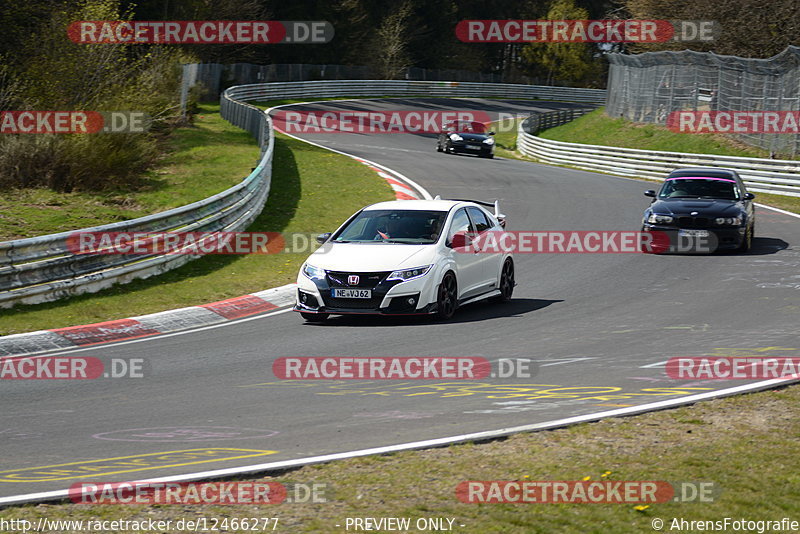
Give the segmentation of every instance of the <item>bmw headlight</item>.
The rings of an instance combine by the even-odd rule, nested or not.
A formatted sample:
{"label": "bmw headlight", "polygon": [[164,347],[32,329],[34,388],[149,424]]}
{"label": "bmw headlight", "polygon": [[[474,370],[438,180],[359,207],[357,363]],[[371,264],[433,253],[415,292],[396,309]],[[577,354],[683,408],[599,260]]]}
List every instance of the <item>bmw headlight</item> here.
{"label": "bmw headlight", "polygon": [[668,215],[663,215],[652,213],[647,217],[647,222],[651,224],[669,224],[673,222],[674,218]]}
{"label": "bmw headlight", "polygon": [[463,139],[461,136],[455,133],[453,133],[449,135],[450,140],[453,141],[462,141]]}
{"label": "bmw headlight", "polygon": [[324,270],[306,263],[302,267],[303,274],[310,279],[315,280],[321,280],[325,278],[325,272]]}
{"label": "bmw headlight", "polygon": [[424,276],[432,268],[432,264],[427,266],[417,267],[416,268],[401,270],[393,271],[386,280],[397,280],[406,281]]}
{"label": "bmw headlight", "polygon": [[716,218],[714,222],[718,225],[734,225],[738,226],[742,224],[742,217],[743,216],[739,215],[735,217],[725,218]]}
{"label": "bmw headlight", "polygon": [[495,141],[493,138],[489,137],[485,139],[482,142],[488,145],[492,145],[496,142]]}

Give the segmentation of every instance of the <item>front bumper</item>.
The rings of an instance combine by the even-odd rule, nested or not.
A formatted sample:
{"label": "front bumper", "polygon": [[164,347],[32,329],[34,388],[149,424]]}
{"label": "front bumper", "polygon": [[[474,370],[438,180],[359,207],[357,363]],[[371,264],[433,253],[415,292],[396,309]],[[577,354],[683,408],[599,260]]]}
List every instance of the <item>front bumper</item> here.
{"label": "front bumper", "polygon": [[[454,153],[462,153],[475,154],[483,156],[493,154],[494,150],[494,145],[488,145],[482,142],[478,143],[470,143],[463,141],[459,141],[453,142],[452,140],[449,144],[451,149],[450,151]],[[478,146],[479,149],[469,148],[473,146]]]}
{"label": "front bumper", "polygon": [[316,308],[308,307],[298,302],[292,309],[297,312],[317,314],[348,315],[389,315],[393,316],[402,315],[428,315],[436,312],[436,304],[429,304],[422,308],[410,308],[405,311],[397,311],[388,307],[384,308],[335,308],[323,306]]}
{"label": "front bumper", "polygon": [[[669,248],[656,252],[678,252],[701,253],[712,253],[719,250],[728,250],[740,248],[745,238],[746,226],[733,226],[713,228],[693,229],[678,228],[674,226],[656,225],[644,223],[642,232],[661,232],[669,237]],[[709,236],[705,239],[685,235],[686,232],[695,232],[699,230],[706,230]],[[657,238],[656,243],[661,242]]]}
{"label": "front bumper", "polygon": [[301,273],[298,277],[298,286],[294,311],[306,313],[333,314],[394,315],[424,315],[436,312],[434,277],[429,273],[417,279],[403,282],[395,280],[385,281],[386,272],[381,282],[369,288],[372,292],[372,299],[355,299],[333,298],[332,289],[347,287],[332,283],[328,275],[325,279],[309,279]]}

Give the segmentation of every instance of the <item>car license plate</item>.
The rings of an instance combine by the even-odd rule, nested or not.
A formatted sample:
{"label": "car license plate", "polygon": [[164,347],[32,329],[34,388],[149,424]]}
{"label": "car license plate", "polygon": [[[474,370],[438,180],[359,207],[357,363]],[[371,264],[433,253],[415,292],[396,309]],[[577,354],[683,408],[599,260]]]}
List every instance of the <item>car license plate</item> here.
{"label": "car license plate", "polygon": [[332,293],[333,298],[345,298],[368,299],[372,298],[371,290],[365,289],[333,288]]}
{"label": "car license plate", "polygon": [[476,145],[467,145],[466,148],[472,150],[480,150],[481,148],[480,146]]}
{"label": "car license plate", "polygon": [[708,237],[709,235],[708,230],[679,230],[679,236],[694,237]]}

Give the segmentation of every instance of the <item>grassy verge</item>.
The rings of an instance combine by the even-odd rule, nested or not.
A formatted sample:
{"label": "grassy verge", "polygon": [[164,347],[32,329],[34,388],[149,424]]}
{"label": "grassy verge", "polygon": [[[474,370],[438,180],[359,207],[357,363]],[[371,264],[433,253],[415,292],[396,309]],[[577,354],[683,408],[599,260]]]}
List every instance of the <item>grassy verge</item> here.
{"label": "grassy verge", "polygon": [[[476,533],[608,533],[652,532],[651,523],[656,517],[665,521],[664,531],[668,531],[674,517],[697,521],[722,519],[779,520],[797,513],[796,489],[800,478],[792,467],[796,462],[796,440],[800,432],[800,386],[706,402],[691,406],[626,418],[617,418],[551,431],[516,435],[503,440],[361,458],[302,468],[279,476],[258,478],[286,483],[325,483],[328,502],[313,504],[286,503],[268,506],[94,506],[67,504],[15,507],[0,511],[0,518],[48,519],[195,519],[199,517],[279,517],[279,532],[343,532],[346,517],[407,517],[411,518],[442,517],[455,519],[453,532]],[[639,510],[634,504],[462,504],[453,492],[459,482],[469,480],[582,480],[588,477],[592,480],[660,480],[674,482],[713,482],[717,490],[714,502],[651,504]]]}
{"label": "grassy verge", "polygon": [[250,172],[259,153],[256,141],[246,132],[231,125],[219,117],[219,104],[203,104],[192,126],[180,128],[165,142],[165,156],[158,166],[124,191],[57,193],[47,189],[12,190],[0,192],[0,240],[8,240],[60,232],[134,218],[187,204],[208,197],[236,184]]}
{"label": "grassy verge", "polygon": [[503,130],[497,128],[498,124],[495,124],[496,135],[494,136],[495,142],[495,154],[502,157],[522,158],[521,154],[516,152],[517,144],[517,132],[519,123],[525,119],[517,119],[512,122],[507,121],[503,123]]}
{"label": "grassy verge", "polygon": [[[293,282],[307,253],[238,256],[219,255],[203,257],[157,277],[114,287],[96,294],[78,296],[63,301],[18,307],[10,310],[0,310],[0,335],[97,322],[155,312],[224,299]],[[248,230],[256,232],[320,232],[332,230],[359,208],[371,203],[394,198],[388,185],[365,166],[349,158],[278,134],[276,138],[271,194],[263,212]],[[200,166],[206,157],[195,148],[204,139],[198,138],[179,152],[179,157]],[[224,164],[226,154],[236,154],[242,146],[226,146],[207,153],[212,160],[221,159]],[[250,137],[239,140],[239,145],[249,145]],[[254,158],[247,158],[247,172],[254,162]],[[239,169],[239,179],[247,173]]]}
{"label": "grassy verge", "polygon": [[539,134],[542,138],[560,141],[611,146],[649,150],[713,154],[763,158],[768,157],[770,152],[749,146],[721,135],[702,135],[673,132],[660,125],[634,123],[625,119],[608,117],[605,113],[604,108],[600,108],[564,125],[546,130]]}

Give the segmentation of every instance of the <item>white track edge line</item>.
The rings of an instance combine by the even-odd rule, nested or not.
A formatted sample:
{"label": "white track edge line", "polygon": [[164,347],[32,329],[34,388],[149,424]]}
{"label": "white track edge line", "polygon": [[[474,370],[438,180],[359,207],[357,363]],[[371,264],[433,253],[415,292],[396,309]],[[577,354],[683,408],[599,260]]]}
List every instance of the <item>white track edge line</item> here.
{"label": "white track edge line", "polygon": [[783,214],[798,218],[800,218],[800,214],[795,213],[785,210],[771,206],[762,204],[760,203],[754,203],[754,205],[759,207],[768,209],[779,212]]}

